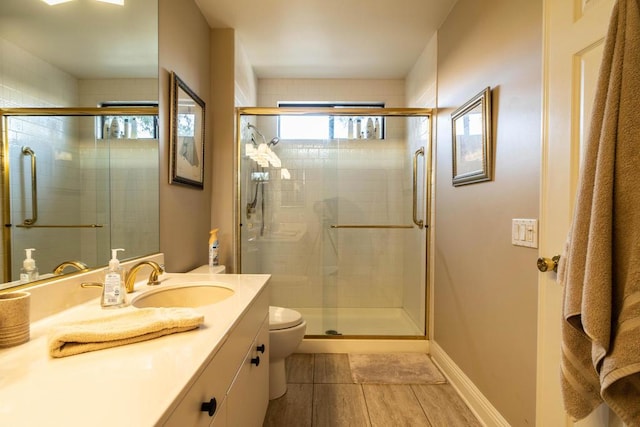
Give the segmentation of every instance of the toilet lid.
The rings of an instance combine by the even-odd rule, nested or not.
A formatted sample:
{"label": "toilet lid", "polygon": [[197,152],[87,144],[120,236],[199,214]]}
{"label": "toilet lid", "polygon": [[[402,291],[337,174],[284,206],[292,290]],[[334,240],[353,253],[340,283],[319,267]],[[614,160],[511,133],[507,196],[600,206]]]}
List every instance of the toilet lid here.
{"label": "toilet lid", "polygon": [[284,329],[296,326],[302,323],[303,319],[301,314],[294,310],[282,307],[270,306],[269,309],[269,330],[275,330]]}

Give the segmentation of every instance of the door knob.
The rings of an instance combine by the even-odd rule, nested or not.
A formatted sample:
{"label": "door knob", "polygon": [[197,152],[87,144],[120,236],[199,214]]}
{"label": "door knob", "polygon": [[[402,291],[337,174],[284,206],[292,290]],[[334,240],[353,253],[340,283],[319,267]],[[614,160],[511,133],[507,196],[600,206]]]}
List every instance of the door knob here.
{"label": "door knob", "polygon": [[551,270],[557,273],[558,263],[560,259],[560,255],[555,255],[551,259],[542,257],[538,258],[537,263],[537,267],[540,272],[546,272]]}

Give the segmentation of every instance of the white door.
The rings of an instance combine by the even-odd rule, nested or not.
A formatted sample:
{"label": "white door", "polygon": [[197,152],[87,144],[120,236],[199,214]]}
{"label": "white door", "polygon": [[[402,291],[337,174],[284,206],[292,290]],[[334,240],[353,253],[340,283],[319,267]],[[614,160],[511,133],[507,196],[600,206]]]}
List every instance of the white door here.
{"label": "white door", "polygon": [[[544,97],[542,175],[540,225],[540,256],[548,258],[561,253],[569,229],[578,179],[582,147],[588,130],[595,87],[604,46],[604,40],[614,0],[544,0]],[[572,426],[564,411],[560,389],[560,353],[562,289],[556,282],[556,273],[539,273],[538,345],[536,424],[540,426]],[[583,426],[612,426],[607,409],[601,409],[577,425]]]}

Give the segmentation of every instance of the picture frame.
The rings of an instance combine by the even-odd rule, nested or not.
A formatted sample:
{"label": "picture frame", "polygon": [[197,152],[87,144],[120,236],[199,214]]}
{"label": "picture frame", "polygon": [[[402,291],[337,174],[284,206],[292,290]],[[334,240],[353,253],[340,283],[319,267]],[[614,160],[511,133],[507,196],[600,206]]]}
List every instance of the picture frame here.
{"label": "picture frame", "polygon": [[488,86],[451,114],[452,132],[452,159],[453,163],[452,178],[453,187],[492,180],[493,157],[491,127],[492,122],[491,113],[491,90]]}
{"label": "picture frame", "polygon": [[170,81],[170,163],[169,167],[170,173],[169,184],[181,184],[203,189],[204,185],[205,120],[205,103],[175,72],[171,72]]}

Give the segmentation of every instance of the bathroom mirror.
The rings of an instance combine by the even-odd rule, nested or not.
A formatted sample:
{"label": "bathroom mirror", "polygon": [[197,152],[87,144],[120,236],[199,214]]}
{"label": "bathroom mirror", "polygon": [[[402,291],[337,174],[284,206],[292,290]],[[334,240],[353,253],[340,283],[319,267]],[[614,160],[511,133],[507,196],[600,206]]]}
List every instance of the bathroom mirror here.
{"label": "bathroom mirror", "polygon": [[[132,108],[151,105],[157,112],[158,94],[158,0],[125,0],[121,6],[117,1],[71,0],[54,2],[41,0],[1,0],[0,8],[0,109],[9,110],[24,108],[54,108],[81,109],[102,107],[111,108]],[[134,137],[124,134],[126,116],[118,116],[123,132],[108,142],[111,148],[105,149],[110,135],[105,133],[113,117],[100,114],[73,119],[39,118],[35,114],[30,118],[19,117],[13,125],[7,122],[3,131],[20,148],[27,129],[32,130],[29,143],[42,146],[37,152],[40,194],[44,194],[47,187],[53,186],[58,195],[50,209],[58,211],[69,205],[68,198],[102,194],[103,198],[88,202],[96,206],[95,223],[102,225],[117,217],[128,220],[122,234],[150,244],[117,243],[113,237],[101,233],[88,239],[87,235],[92,230],[56,228],[56,237],[44,236],[42,245],[32,254],[38,264],[41,279],[52,274],[52,266],[72,258],[94,268],[106,264],[111,244],[129,245],[123,259],[139,257],[159,250],[157,221],[158,211],[158,180],[145,189],[146,194],[154,193],[153,201],[142,200],[130,191],[131,184],[138,179],[127,172],[137,167],[136,155],[113,155],[121,145],[127,150],[145,151],[145,167],[152,176],[158,176],[157,136]],[[95,188],[105,191],[78,191],[64,169],[56,166],[62,163],[69,164],[82,156],[80,152],[51,145],[50,141],[64,139],[64,130],[73,127],[74,139],[96,147],[92,172],[76,174],[75,179],[86,181],[86,176],[108,176],[112,179],[96,180]],[[13,203],[32,209],[32,194],[29,185],[23,185],[23,200]],[[16,167],[25,181],[32,174],[28,155]],[[18,261],[12,260],[10,281],[18,279],[23,256]],[[139,206],[146,204],[144,228],[137,222]],[[45,204],[40,205],[40,220],[42,224],[60,224],[44,222],[49,213]],[[22,248],[26,243],[18,233],[12,241],[14,248]],[[2,213],[5,227],[17,220]],[[7,254],[3,253],[0,268],[4,275]],[[100,153],[111,152],[108,162],[101,161]],[[69,252],[69,243],[80,249]],[[76,269],[66,268],[63,273],[74,273]],[[40,264],[39,260],[47,258],[47,264]],[[52,184],[60,177],[60,185]],[[147,216],[152,211],[155,218]]]}

